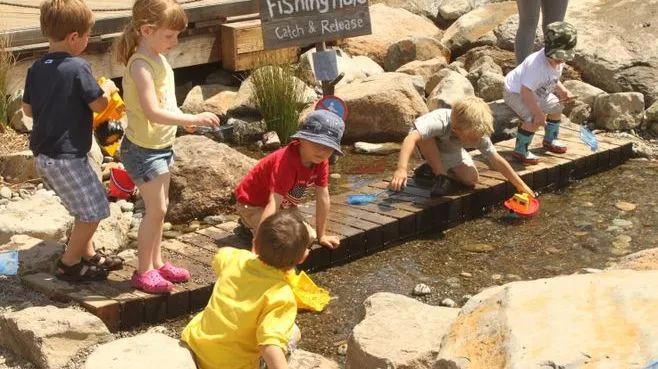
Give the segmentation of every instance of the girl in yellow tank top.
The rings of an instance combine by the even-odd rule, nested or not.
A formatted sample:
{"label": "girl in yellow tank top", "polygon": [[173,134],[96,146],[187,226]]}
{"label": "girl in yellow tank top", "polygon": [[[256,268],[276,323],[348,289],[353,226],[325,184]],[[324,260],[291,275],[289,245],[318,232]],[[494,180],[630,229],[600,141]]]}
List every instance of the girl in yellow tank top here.
{"label": "girl in yellow tank top", "polygon": [[128,125],[120,150],[123,164],[138,187],[145,204],[145,212],[138,233],[138,247],[139,267],[132,277],[132,286],[150,293],[166,293],[171,291],[174,283],[187,281],[190,277],[189,271],[161,260],[161,235],[167,208],[170,177],[169,168],[173,162],[173,148],[178,124],[192,130],[191,126],[219,126],[219,120],[216,115],[206,112],[195,115],[181,113],[177,106],[173,71],[163,55],[178,44],[177,36],[187,25],[187,16],[176,0],[135,0],[131,21],[126,27],[116,46],[117,59],[126,66],[123,83]]}

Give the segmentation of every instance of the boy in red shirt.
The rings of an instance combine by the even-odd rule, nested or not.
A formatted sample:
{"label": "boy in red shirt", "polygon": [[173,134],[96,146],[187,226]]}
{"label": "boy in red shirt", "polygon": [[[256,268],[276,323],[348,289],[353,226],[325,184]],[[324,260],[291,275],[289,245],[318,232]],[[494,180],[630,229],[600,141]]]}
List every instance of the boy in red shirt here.
{"label": "boy in red shirt", "polygon": [[340,144],[345,127],[342,119],[334,113],[320,109],[310,114],[304,121],[300,130],[291,137],[296,139],[289,144],[260,160],[245,177],[235,190],[236,207],[241,223],[255,233],[262,220],[275,213],[277,210],[296,207],[300,203],[307,188],[315,184],[316,198],[316,226],[317,232],[307,225],[312,239],[317,239],[321,245],[334,248],[339,245],[338,237],[325,234],[330,205],[330,198],[328,188],[329,165],[328,158],[335,152],[342,156]]}

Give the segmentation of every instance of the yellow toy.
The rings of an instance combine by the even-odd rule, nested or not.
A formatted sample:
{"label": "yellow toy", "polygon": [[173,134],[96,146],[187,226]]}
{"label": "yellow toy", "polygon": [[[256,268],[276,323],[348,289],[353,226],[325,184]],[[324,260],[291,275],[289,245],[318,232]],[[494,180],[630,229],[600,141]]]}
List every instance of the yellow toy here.
{"label": "yellow toy", "polygon": [[[120,140],[123,135],[123,128],[120,121],[124,113],[125,105],[119,93],[114,91],[110,96],[108,105],[104,111],[100,113],[94,113],[93,118],[93,129],[101,147],[109,156],[114,156],[118,148]],[[100,77],[98,80],[100,86],[106,81],[106,77]]]}
{"label": "yellow toy", "polygon": [[293,272],[287,274],[287,281],[291,286],[296,299],[298,309],[321,312],[330,301],[330,296],[328,291],[317,286],[303,270],[298,275]]}
{"label": "yellow toy", "polygon": [[[108,121],[113,120],[120,120],[123,114],[124,108],[125,110],[125,105],[121,97],[118,92],[113,92],[110,96],[109,103],[104,111],[100,113],[94,113],[93,118],[93,129],[95,129],[101,124]],[[101,85],[106,81],[106,77],[100,77],[98,80],[99,85]]]}

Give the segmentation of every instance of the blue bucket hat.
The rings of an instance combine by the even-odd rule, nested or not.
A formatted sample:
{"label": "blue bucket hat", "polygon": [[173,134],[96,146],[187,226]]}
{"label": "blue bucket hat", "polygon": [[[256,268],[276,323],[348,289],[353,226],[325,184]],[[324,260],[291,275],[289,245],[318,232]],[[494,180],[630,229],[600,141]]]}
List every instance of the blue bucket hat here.
{"label": "blue bucket hat", "polygon": [[343,155],[340,144],[345,128],[344,121],[338,115],[326,110],[316,110],[310,114],[305,118],[299,131],[290,138],[303,139],[332,148],[338,155]]}

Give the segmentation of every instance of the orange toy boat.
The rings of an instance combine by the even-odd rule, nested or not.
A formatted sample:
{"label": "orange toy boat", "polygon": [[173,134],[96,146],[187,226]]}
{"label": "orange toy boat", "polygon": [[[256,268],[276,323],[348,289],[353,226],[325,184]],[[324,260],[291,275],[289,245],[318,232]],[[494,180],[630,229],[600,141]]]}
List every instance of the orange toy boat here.
{"label": "orange toy boat", "polygon": [[538,212],[539,208],[539,204],[538,200],[534,197],[526,193],[516,193],[513,197],[509,199],[504,202],[504,206],[511,212],[518,215],[525,216],[531,216]]}

